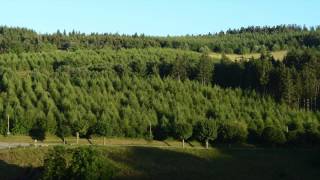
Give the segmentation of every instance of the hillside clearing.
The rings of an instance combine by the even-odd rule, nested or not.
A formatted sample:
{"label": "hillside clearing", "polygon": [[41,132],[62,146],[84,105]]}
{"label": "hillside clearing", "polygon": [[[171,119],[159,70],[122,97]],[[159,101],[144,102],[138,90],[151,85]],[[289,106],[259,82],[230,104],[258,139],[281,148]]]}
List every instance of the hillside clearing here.
{"label": "hillside clearing", "polygon": [[[237,54],[226,54],[227,57],[233,61],[239,60],[243,59],[241,58],[247,59],[252,57],[256,59],[257,58],[259,58],[261,54],[259,53],[252,53],[248,54],[241,55]],[[274,51],[276,52],[271,52],[271,53],[276,60],[283,60],[283,59],[287,53],[287,51]],[[221,53],[217,53],[214,52],[210,53],[210,55],[212,58],[218,59],[221,59],[222,54]]]}

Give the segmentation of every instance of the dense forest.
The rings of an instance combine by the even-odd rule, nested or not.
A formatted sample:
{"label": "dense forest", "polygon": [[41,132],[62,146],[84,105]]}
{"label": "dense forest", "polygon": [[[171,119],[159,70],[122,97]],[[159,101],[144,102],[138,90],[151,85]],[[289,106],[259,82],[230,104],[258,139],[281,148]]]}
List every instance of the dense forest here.
{"label": "dense forest", "polygon": [[188,50],[200,52],[202,47],[208,47],[211,51],[218,52],[242,54],[253,52],[259,52],[283,50],[300,47],[309,47],[320,48],[320,27],[314,27],[308,28],[295,25],[280,25],[272,27],[264,26],[266,27],[251,27],[236,29],[230,29],[224,32],[216,33],[209,33],[205,35],[197,35],[175,36],[161,37],[147,36],[143,34],[126,35],[112,34],[101,34],[97,33],[87,34],[75,31],[70,32],[62,31],[58,31],[52,34],[37,34],[35,31],[23,28],[18,28],[0,27],[0,53],[6,53],[11,52],[15,53],[28,52],[36,52],[58,50],[74,51],[81,49],[92,49],[94,50],[106,48],[111,48],[117,50],[123,48],[147,48],[151,47],[170,48]]}
{"label": "dense forest", "polygon": [[[0,130],[3,135],[7,133],[7,118],[10,118],[10,131],[14,134],[28,134],[39,131],[64,137],[78,133],[85,138],[93,135],[123,137],[140,137],[158,139],[174,138],[184,140],[191,138],[206,141],[225,143],[247,142],[260,144],[285,145],[315,145],[320,143],[319,105],[320,55],[319,49],[320,41],[320,28],[309,29],[293,26],[259,27],[251,27],[208,35],[173,37],[152,37],[141,35],[92,34],[88,35],[75,32],[68,33],[38,34],[29,29],[0,27],[0,103]],[[262,52],[260,59],[250,59],[234,62],[224,56],[220,59],[213,59],[209,56],[210,51],[232,53]],[[283,61],[276,61],[267,51],[285,49],[289,52]]]}

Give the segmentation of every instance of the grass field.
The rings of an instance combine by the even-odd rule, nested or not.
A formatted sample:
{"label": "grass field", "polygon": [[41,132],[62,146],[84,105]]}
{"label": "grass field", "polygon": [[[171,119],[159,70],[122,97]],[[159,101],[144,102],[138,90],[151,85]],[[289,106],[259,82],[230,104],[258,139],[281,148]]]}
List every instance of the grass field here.
{"label": "grass field", "polygon": [[[167,139],[169,140],[159,141],[155,140],[151,141],[141,138],[129,138],[105,138],[105,144],[109,146],[115,145],[116,147],[117,145],[124,146],[145,146],[152,147],[156,146],[156,147],[160,146],[167,147],[182,147],[182,143],[180,141]],[[34,140],[29,136],[22,136],[17,135],[13,136],[0,136],[0,142],[15,143],[23,142],[24,143],[29,143],[32,145],[34,144]],[[102,137],[91,137],[91,139],[81,138],[79,140],[79,144],[82,145],[103,145],[104,143],[104,138]],[[56,136],[50,135],[46,137],[44,141],[38,141],[37,144],[61,144],[61,146],[63,142],[61,138],[60,138]],[[205,147],[202,144],[196,141],[190,141],[185,144],[185,147],[201,148]],[[77,142],[76,137],[72,136],[64,138],[66,139],[66,143],[70,145],[76,145]]]}
{"label": "grass field", "polygon": [[[319,179],[320,175],[320,155],[319,150],[313,149],[262,149],[212,148],[208,150],[204,149],[186,148],[187,149],[177,148],[136,147],[111,147],[99,146],[98,148],[108,157],[113,161],[119,170],[116,175],[115,179],[219,179],[262,179],[287,179],[289,180],[302,179],[306,180],[311,179]],[[30,147],[26,148],[21,148],[0,150],[0,175],[1,179],[14,179],[23,177],[26,179],[35,179],[39,177],[44,156],[50,147]]]}
{"label": "grass field", "polygon": [[[237,54],[226,54],[227,57],[233,61],[243,59],[241,58],[247,59],[252,57],[257,58],[259,58],[261,54],[259,53],[252,53],[248,54],[241,55]],[[287,53],[287,51],[274,51],[276,52],[271,52],[271,53],[276,60],[283,60],[283,59]],[[221,53],[216,53],[212,52],[211,54],[210,52],[210,56],[216,59],[220,59],[222,55]]]}

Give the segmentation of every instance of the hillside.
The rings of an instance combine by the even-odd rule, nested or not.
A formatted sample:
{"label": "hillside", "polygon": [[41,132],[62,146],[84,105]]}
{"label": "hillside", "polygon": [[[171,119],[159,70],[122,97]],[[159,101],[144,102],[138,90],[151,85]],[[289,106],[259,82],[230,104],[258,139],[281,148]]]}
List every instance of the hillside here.
{"label": "hillside", "polygon": [[[237,177],[245,179],[312,179],[318,176],[318,162],[317,149],[320,144],[320,55],[318,37],[319,29],[303,29],[293,26],[278,27],[249,28],[215,34],[175,37],[148,37],[141,35],[89,34],[73,33],[38,34],[31,30],[20,28],[0,28],[0,131],[0,167],[5,178],[22,177],[39,178],[42,171],[49,180],[57,172],[56,177],[75,177],[88,174],[87,178],[100,176],[99,172],[103,173],[104,168],[119,168],[115,179],[150,178],[209,179],[213,177],[224,179],[233,179]],[[52,150],[52,145],[62,145],[66,148]],[[16,149],[6,148],[21,147]]]}
{"label": "hillside", "polygon": [[[315,158],[319,156],[318,151],[297,149],[293,150],[285,149],[240,149],[216,148],[208,150],[190,149],[158,148],[138,147],[97,147],[102,151],[106,158],[111,159],[119,170],[113,179],[166,179],[170,178],[177,179],[237,179],[289,179],[287,180],[300,179],[310,180],[316,178],[320,175],[318,170],[320,163],[319,159]],[[24,149],[0,150],[0,176],[5,179],[14,179],[18,177],[22,177],[30,179],[37,179],[40,175],[43,159],[46,152],[48,152],[48,148],[33,148]]]}
{"label": "hillside", "polygon": [[[162,140],[167,138],[184,139],[194,138],[202,141],[206,139],[201,132],[202,123],[214,121],[213,127],[217,134],[213,139],[220,143],[248,142],[260,144],[267,143],[281,145],[294,145],[309,144],[314,145],[319,142],[319,121],[317,113],[310,110],[317,104],[310,104],[308,111],[302,111],[297,108],[279,102],[270,95],[257,93],[246,89],[245,87],[232,89],[226,88],[233,79],[228,79],[220,73],[227,73],[233,65],[220,63],[214,65],[214,74],[212,74],[214,60],[207,55],[189,51],[166,49],[153,48],[149,49],[100,50],[98,51],[84,50],[73,52],[46,52],[38,53],[6,54],[0,56],[1,73],[0,87],[1,115],[1,132],[6,135],[8,115],[10,120],[10,131],[15,135],[29,135],[38,140],[43,140],[47,133],[56,135],[62,138],[79,133],[80,137],[89,137],[95,135],[117,137],[141,137]],[[256,68],[261,68],[259,59],[244,63],[258,63],[245,67]],[[280,140],[272,137],[264,137],[268,131],[278,133]],[[280,86],[272,89],[285,94],[280,80]],[[258,75],[253,74],[247,83],[257,83],[253,77]],[[273,71],[278,71],[276,64]],[[232,72],[229,77],[233,78]],[[260,62],[270,62],[266,60]]]}

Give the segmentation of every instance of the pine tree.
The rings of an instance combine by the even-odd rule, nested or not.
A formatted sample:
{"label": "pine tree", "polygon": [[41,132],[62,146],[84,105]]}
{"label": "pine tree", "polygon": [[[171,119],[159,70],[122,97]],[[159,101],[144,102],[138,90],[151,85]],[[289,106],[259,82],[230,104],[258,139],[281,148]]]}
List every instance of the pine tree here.
{"label": "pine tree", "polygon": [[180,81],[185,79],[187,76],[187,64],[186,60],[183,55],[178,54],[176,57],[175,62],[174,60],[172,72],[174,77],[180,82]]}
{"label": "pine tree", "polygon": [[207,53],[203,53],[200,58],[200,60],[198,66],[199,72],[198,77],[202,84],[204,85],[212,81],[211,80],[211,79],[213,71],[213,66],[211,62],[211,60],[208,54]]}

